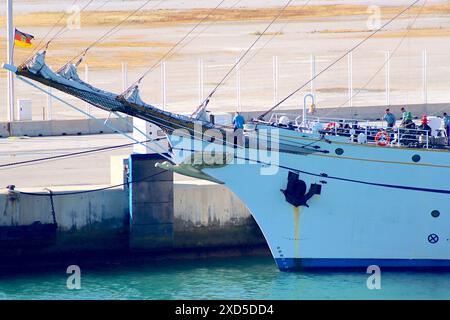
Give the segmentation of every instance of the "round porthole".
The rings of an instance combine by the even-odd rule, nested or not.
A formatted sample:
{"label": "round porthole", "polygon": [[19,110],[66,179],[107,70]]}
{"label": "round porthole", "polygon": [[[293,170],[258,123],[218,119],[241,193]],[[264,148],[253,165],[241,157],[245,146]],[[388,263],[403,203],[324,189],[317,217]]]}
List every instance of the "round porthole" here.
{"label": "round porthole", "polygon": [[440,212],[437,210],[433,210],[431,213],[432,217],[436,218],[440,216]]}
{"label": "round porthole", "polygon": [[439,236],[436,234],[430,234],[427,239],[428,239],[428,242],[432,244],[434,244],[438,242],[439,240]]}
{"label": "round porthole", "polygon": [[416,155],[418,154],[412,156],[412,161],[416,163],[420,161],[421,159],[420,155]]}
{"label": "round porthole", "polygon": [[338,155],[342,155],[344,152],[345,151],[341,148],[337,148],[335,151],[336,154]]}

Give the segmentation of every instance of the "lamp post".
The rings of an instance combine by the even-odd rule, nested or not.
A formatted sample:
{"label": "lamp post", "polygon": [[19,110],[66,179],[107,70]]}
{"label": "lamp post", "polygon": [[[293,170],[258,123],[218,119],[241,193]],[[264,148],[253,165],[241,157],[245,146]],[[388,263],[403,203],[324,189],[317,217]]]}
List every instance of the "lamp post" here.
{"label": "lamp post", "polygon": [[[14,45],[14,38],[13,15],[13,7],[12,0],[7,0],[7,64],[14,65],[13,53]],[[7,111],[8,121],[10,122],[14,121],[14,76],[12,72],[7,72]]]}

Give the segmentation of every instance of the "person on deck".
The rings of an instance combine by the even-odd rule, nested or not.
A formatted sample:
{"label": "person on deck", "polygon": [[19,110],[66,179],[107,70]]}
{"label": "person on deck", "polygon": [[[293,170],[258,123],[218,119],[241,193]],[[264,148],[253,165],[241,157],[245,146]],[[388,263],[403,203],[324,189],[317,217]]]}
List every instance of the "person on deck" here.
{"label": "person on deck", "polygon": [[396,122],[396,118],[394,114],[390,112],[390,110],[389,108],[385,110],[385,114],[383,118],[383,120],[387,122],[387,128],[393,128]]}
{"label": "person on deck", "polygon": [[421,125],[419,125],[417,129],[427,131],[428,133],[428,137],[430,137],[432,132],[432,128],[428,125],[428,119],[426,115],[423,115],[421,119]]}
{"label": "person on deck", "polygon": [[245,121],[244,117],[239,113],[241,112],[236,112],[236,114],[233,119],[232,122],[234,127],[235,145],[243,146],[243,132]]}
{"label": "person on deck", "polygon": [[402,127],[407,128],[414,128],[413,117],[411,112],[406,110],[403,106],[401,109],[402,115],[402,124],[401,122]]}
{"label": "person on deck", "polygon": [[450,147],[450,115],[449,117],[445,111],[443,114],[443,116],[444,130],[446,134],[447,140],[447,145],[449,145]]}

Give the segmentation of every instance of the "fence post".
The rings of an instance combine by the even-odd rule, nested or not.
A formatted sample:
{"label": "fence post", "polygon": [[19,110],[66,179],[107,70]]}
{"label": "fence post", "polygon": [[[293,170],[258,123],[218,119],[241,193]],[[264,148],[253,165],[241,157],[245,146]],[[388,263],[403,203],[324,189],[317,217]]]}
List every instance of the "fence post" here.
{"label": "fence post", "polygon": [[240,112],[242,110],[241,101],[241,76],[240,71],[241,73],[240,67],[240,63],[238,63],[239,59],[238,61],[239,58],[237,58],[236,77],[236,86],[237,104],[237,110]]}
{"label": "fence post", "polygon": [[427,105],[428,97],[427,98],[428,92],[427,84],[428,86],[427,79],[428,81],[427,73],[428,75],[427,68],[427,51],[428,50],[424,49],[422,54],[423,66],[423,70],[422,74],[423,80],[423,102],[426,106]]}
{"label": "fence post", "polygon": [[279,57],[275,56],[273,58],[273,79],[274,97],[274,104],[277,104],[278,100],[278,58]]}
{"label": "fence post", "polygon": [[126,62],[122,62],[122,92],[124,92],[128,87],[128,71],[127,64]]}
{"label": "fence post", "polygon": [[315,79],[314,79],[316,75],[316,62],[315,55],[311,54],[310,57],[310,78],[312,79],[310,83],[310,92],[314,97],[315,100]]}
{"label": "fence post", "polygon": [[[85,69],[84,82],[89,83],[89,68],[87,64],[85,64]],[[85,117],[89,118],[89,116],[91,113],[91,106],[90,104],[86,102],[85,107],[86,105],[86,110],[87,116]]]}
{"label": "fence post", "polygon": [[166,63],[164,60],[161,65],[161,75],[162,93],[162,107],[164,111],[166,107],[166,68]]}
{"label": "fence post", "polygon": [[[6,0],[6,13],[7,17],[6,22],[7,26],[6,30],[7,38],[7,62],[12,65],[14,65],[14,37],[13,14],[13,0]],[[15,78],[12,72],[7,72],[7,110],[8,122],[15,122],[15,114],[14,110],[15,102],[15,90],[14,80]]]}
{"label": "fence post", "polygon": [[390,51],[386,51],[385,54],[385,82],[386,106],[390,106]]}
{"label": "fence post", "polygon": [[198,61],[198,74],[199,78],[198,79],[198,83],[199,87],[198,88],[199,100],[199,104],[203,103],[204,97],[204,73],[203,60],[201,57]]}
{"label": "fence post", "polygon": [[349,107],[352,108],[353,106],[353,56],[351,51],[348,55],[348,87],[349,103]]}
{"label": "fence post", "polygon": [[[46,120],[52,120],[52,99],[51,95],[48,94],[47,97],[47,105]],[[52,88],[50,87],[49,86],[48,90],[51,94],[52,92]]]}

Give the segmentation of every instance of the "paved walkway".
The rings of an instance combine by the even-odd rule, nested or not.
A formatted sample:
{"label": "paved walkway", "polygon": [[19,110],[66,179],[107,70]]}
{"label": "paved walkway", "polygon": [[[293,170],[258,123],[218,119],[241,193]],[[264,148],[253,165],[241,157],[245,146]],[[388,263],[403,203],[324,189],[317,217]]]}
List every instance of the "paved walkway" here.
{"label": "paved walkway", "polygon": [[[0,168],[0,188],[13,184],[19,187],[38,187],[70,185],[110,184],[110,156],[130,154],[133,147],[124,148],[80,156],[11,167]],[[118,134],[106,134],[102,135],[70,136],[23,138],[12,138],[0,139],[0,165],[8,163],[70,153],[90,149],[130,143],[132,141]]]}

